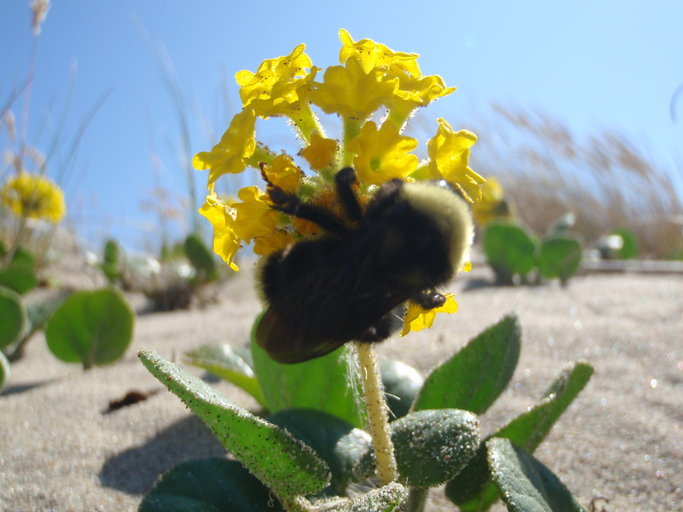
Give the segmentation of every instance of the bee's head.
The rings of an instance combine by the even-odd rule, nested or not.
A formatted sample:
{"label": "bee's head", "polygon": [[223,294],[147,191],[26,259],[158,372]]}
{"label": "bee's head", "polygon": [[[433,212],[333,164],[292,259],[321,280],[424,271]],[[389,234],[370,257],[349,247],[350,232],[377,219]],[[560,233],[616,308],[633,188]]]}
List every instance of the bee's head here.
{"label": "bee's head", "polygon": [[422,221],[424,233],[437,233],[440,245],[439,250],[444,256],[449,266],[451,275],[456,271],[461,268],[468,256],[473,237],[473,225],[471,213],[466,201],[449,189],[429,182],[403,183],[401,194],[412,210],[418,212]]}

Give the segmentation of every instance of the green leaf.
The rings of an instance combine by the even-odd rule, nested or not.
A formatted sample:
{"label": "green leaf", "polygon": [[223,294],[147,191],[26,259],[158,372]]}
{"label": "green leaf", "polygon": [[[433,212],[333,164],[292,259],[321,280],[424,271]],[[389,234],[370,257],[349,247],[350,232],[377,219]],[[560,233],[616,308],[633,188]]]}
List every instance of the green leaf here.
{"label": "green leaf", "polygon": [[14,254],[10,263],[5,267],[0,269],[0,285],[9,288],[22,295],[29,291],[37,286],[38,280],[35,269],[36,262],[35,257],[31,252],[22,248],[18,248]]}
{"label": "green leaf", "polygon": [[468,343],[463,349],[434,369],[427,378],[415,401],[414,410],[447,408],[467,410],[481,415],[491,406],[507,385],[519,360],[521,331],[517,317],[511,314],[487,329]]}
{"label": "green leaf", "polygon": [[[580,362],[571,364],[564,368],[558,377],[552,384],[538,404],[514,419],[491,436],[509,439],[514,443],[531,453],[537,448],[555,423],[587,383],[593,371],[590,365]],[[446,495],[465,512],[470,512],[487,510],[499,497],[490,481],[485,444],[482,444],[472,462],[446,486]]]}
{"label": "green leaf", "polygon": [[[411,486],[430,487],[439,485],[447,481],[460,471],[476,453],[479,443],[479,428],[478,419],[474,414],[464,411],[449,409],[415,411],[391,423],[391,436],[395,449],[395,456],[401,481],[407,481]],[[369,448],[356,472],[363,477],[371,477],[374,473],[374,456],[373,449]]]}
{"label": "green leaf", "polygon": [[547,435],[554,424],[589,381],[594,370],[588,363],[576,362],[566,366],[549,388],[539,403],[507,424],[494,434],[494,437],[503,437],[511,440],[517,445],[532,453],[533,453]]}
{"label": "green leaf", "polygon": [[616,230],[611,234],[620,236],[622,240],[622,247],[616,251],[616,256],[618,259],[627,260],[636,258],[639,252],[639,248],[637,239],[634,233],[629,229],[624,228]]}
{"label": "green leaf", "polygon": [[348,376],[352,374],[352,369],[346,349],[342,347],[324,356],[300,363],[292,364],[283,364],[275,362],[255,341],[256,324],[260,321],[260,315],[254,324],[251,337],[251,347],[254,367],[269,409],[273,413],[286,409],[300,408],[320,410],[336,416],[358,427],[362,427],[361,414],[355,395],[355,389]]}
{"label": "green leaf", "polygon": [[103,262],[110,265],[118,266],[120,262],[121,250],[119,245],[115,240],[109,239],[105,243],[103,254]]}
{"label": "green leaf", "polygon": [[491,439],[487,444],[489,465],[491,470],[492,478],[499,490],[502,498],[510,512],[588,512],[576,500],[553,472],[540,462],[520,448],[515,446],[508,439]]}
{"label": "green leaf", "polygon": [[17,341],[25,330],[26,326],[26,312],[19,294],[8,288],[0,286],[0,327],[0,349],[9,345]]}
{"label": "green leaf", "polygon": [[139,508],[139,512],[281,512],[284,510],[277,501],[271,497],[268,488],[252,475],[237,461],[215,458],[205,458],[182,463],[168,472],[144,498]]}
{"label": "green leaf", "polygon": [[58,308],[62,305],[72,292],[68,291],[60,291],[52,295],[38,298],[29,298],[26,303],[27,319],[27,335],[31,335],[35,332],[44,328],[50,318]]}
{"label": "green leaf", "polygon": [[324,490],[326,494],[344,495],[348,484],[355,479],[354,469],[358,464],[362,455],[371,449],[371,440],[369,434],[336,417],[324,412],[304,409],[294,409],[279,412],[268,418],[271,422],[283,428],[312,448],[330,467],[332,477],[329,487]]}
{"label": "green leaf", "polygon": [[537,242],[521,228],[512,224],[500,223],[494,223],[487,226],[483,234],[482,245],[488,262],[493,268],[500,280],[507,284],[511,284],[513,275],[526,276],[536,265]]}
{"label": "green leaf", "polygon": [[260,405],[266,407],[267,403],[264,396],[259,382],[250,365],[234,348],[226,344],[206,345],[185,353],[184,360],[189,364],[202,368],[219,377],[239,387],[254,397]]}
{"label": "green leaf", "polygon": [[275,425],[253,415],[244,409],[235,405],[216,393],[205,383],[176,365],[147,350],[140,350],[139,356],[143,363],[153,375],[184,402],[213,432],[221,443],[255,476],[280,496],[308,495],[319,491],[329,483],[330,475],[327,465],[306,445]]}
{"label": "green leaf", "polygon": [[114,284],[122,277],[121,260],[121,254],[122,252],[118,243],[114,240],[107,240],[104,247],[103,254],[103,261],[99,266],[110,284]]}
{"label": "green leaf", "polygon": [[547,279],[558,278],[564,284],[574,275],[580,266],[582,255],[582,246],[580,242],[572,237],[565,236],[563,237],[554,237],[543,241],[541,246],[538,265],[540,274]]}
{"label": "green leaf", "polygon": [[11,370],[9,362],[2,351],[0,351],[0,393],[9,380],[11,376]]}
{"label": "green leaf", "polygon": [[48,322],[45,335],[49,348],[56,357],[67,362],[80,362],[86,368],[96,365],[103,365],[113,362],[122,356],[132,340],[134,317],[134,313],[121,293],[114,289],[105,288],[100,290],[77,292],[68,297],[54,313]]}
{"label": "green leaf", "polygon": [[412,367],[400,361],[385,359],[381,359],[379,364],[382,381],[383,382],[387,405],[390,411],[390,415],[392,419],[397,419],[405,415],[409,412],[411,407],[423,384],[424,380],[418,371]]}
{"label": "green leaf", "polygon": [[201,281],[211,281],[217,279],[217,266],[212,254],[197,234],[191,234],[184,240],[184,250],[187,257],[193,267],[195,268],[197,275]]}
{"label": "green leaf", "polygon": [[[395,483],[390,484],[368,492],[350,500],[344,500],[339,506],[329,509],[324,507],[324,501],[320,503],[321,507],[312,509],[327,512],[391,512],[398,511],[406,496],[405,488],[401,484]],[[316,501],[315,505],[320,504]]]}

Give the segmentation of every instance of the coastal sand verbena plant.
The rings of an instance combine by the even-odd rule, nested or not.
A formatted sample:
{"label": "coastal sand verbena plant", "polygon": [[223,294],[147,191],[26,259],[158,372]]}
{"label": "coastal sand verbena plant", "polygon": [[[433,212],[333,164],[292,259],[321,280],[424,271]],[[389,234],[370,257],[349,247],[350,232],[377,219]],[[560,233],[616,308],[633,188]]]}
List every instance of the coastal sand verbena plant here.
{"label": "coastal sand verbena plant", "polygon": [[[266,264],[302,244],[327,239],[329,228],[344,232],[344,223],[355,221],[349,210],[370,210],[390,184],[400,189],[418,181],[441,180],[471,203],[480,200],[483,179],[469,167],[470,149],[477,139],[473,132],[453,130],[448,122],[439,118],[435,134],[427,141],[427,159],[421,162],[414,153],[419,141],[401,133],[415,110],[453,91],[437,75],[423,76],[417,63],[418,55],[393,51],[368,39],[355,41],[342,29],[340,65],[327,67],[321,78],[301,44],[285,57],[265,60],[255,72],[243,71],[236,74],[243,106],[215,147],[194,157],[195,168],[208,171],[208,195],[201,212],[214,227],[214,249],[233,270],[238,270],[236,255],[242,246],[249,243]],[[257,418],[214,393],[206,385],[154,354],[143,350],[139,356],[150,371],[200,416],[244,467],[268,487],[285,510],[394,510],[404,502],[404,484],[411,486],[410,511],[423,510],[427,488],[449,481],[479,452],[477,419],[472,413],[449,408],[455,401],[423,398],[432,410],[418,406],[390,429],[372,343],[356,343],[357,367],[346,355],[346,346],[332,352],[313,346],[281,359],[286,362],[309,360],[295,364],[278,364],[279,352],[260,338],[267,312],[255,321],[250,357],[260,380],[244,379],[258,398],[281,416],[268,422]],[[372,440],[370,452],[361,448],[341,453],[333,442],[330,471],[317,454],[326,453],[314,435],[343,420],[351,427],[342,429],[355,439],[368,439],[352,426],[362,426],[365,413]],[[275,151],[257,141],[256,118],[285,117],[297,135],[299,163],[292,153]],[[431,326],[437,312],[456,312],[455,296],[444,292],[432,308],[411,297],[403,312],[403,335]],[[256,186],[240,189],[238,202],[217,195],[215,184],[225,174],[243,173],[248,168],[263,179],[265,191]],[[168,475],[143,502],[140,510],[182,510],[181,504],[167,493],[190,467]],[[236,478],[257,485],[236,467],[209,461],[201,469],[206,478]],[[518,339],[516,323],[509,318],[487,336],[477,346],[502,339],[504,347]],[[374,464],[381,488],[354,498],[346,497],[346,483],[372,478]],[[317,110],[341,118],[340,139],[328,138],[319,121]],[[249,499],[252,509],[258,509],[262,493],[222,486],[225,499]],[[295,407],[318,408],[317,417],[292,408],[291,397],[307,388],[305,379],[325,387],[309,389]],[[494,443],[488,448],[492,462],[514,458],[514,449]],[[357,370],[361,375],[367,412],[360,409],[352,394]],[[185,488],[195,498],[229,507],[216,493]],[[434,377],[425,392],[445,397],[440,378]],[[461,245],[453,272],[467,266],[465,244]],[[503,376],[491,394],[495,398],[507,381]],[[442,371],[450,373],[464,363],[462,358]],[[472,348],[477,361],[487,350]],[[553,402],[563,393],[559,387],[548,401]],[[348,188],[338,181],[354,176]],[[398,459],[394,457],[394,442],[398,442]],[[569,402],[563,401],[555,419]],[[289,433],[304,432],[298,440]],[[348,302],[359,299],[349,292]]]}

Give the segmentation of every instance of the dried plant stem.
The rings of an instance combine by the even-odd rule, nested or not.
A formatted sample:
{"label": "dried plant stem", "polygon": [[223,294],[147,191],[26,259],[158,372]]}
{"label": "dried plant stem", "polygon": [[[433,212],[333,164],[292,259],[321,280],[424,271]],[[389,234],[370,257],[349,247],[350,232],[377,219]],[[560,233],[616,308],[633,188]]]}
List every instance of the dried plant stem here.
{"label": "dried plant stem", "polygon": [[376,458],[377,474],[382,485],[386,485],[397,480],[396,461],[394,455],[394,447],[390,437],[387,408],[376,358],[372,344],[357,342],[356,346],[368,417],[369,428],[373,443]]}

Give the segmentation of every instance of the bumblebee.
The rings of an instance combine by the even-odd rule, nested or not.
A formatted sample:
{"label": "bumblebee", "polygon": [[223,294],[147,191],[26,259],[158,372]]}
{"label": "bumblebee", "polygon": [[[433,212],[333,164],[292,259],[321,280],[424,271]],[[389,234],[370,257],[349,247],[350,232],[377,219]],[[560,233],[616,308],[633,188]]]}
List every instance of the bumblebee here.
{"label": "bumblebee", "polygon": [[256,342],[280,363],[297,363],[324,355],[350,341],[377,342],[387,338],[401,326],[402,318],[393,311],[409,300],[428,310],[443,305],[445,297],[436,290],[450,280],[461,266],[472,239],[472,219],[467,203],[452,190],[429,182],[410,182],[394,179],[383,184],[364,208],[356,195],[357,176],[350,166],[335,175],[335,189],[343,210],[344,218],[313,202],[303,202],[295,195],[269,183],[268,193],[275,209],[294,217],[314,222],[325,232],[320,238],[296,242],[284,249],[270,254],[260,264],[257,276],[267,307],[256,329]]}

